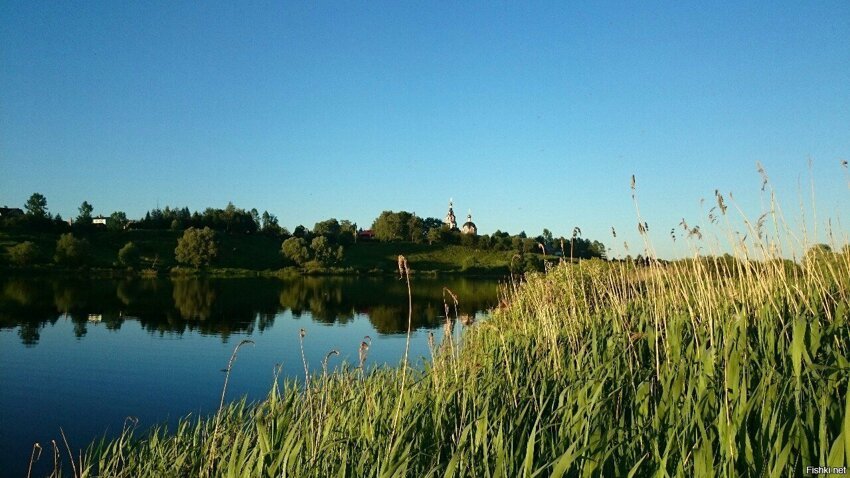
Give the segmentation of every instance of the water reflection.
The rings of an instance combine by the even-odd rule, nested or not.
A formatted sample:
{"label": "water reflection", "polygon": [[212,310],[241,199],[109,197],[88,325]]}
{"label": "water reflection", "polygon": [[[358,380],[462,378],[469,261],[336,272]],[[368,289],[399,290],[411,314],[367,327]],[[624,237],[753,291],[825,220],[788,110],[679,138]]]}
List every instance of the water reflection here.
{"label": "water reflection", "polygon": [[[234,332],[251,332],[272,326],[277,315],[288,310],[296,318],[308,315],[313,321],[329,324],[346,324],[359,315],[365,315],[379,334],[405,333],[407,325],[407,291],[405,283],[389,278],[311,277],[288,280],[268,279],[216,279],[194,278],[156,279],[123,279],[37,278],[0,278],[0,328],[17,328],[22,343],[31,347],[39,342],[41,330],[64,316],[71,318],[75,337],[84,338],[91,322],[99,322],[112,331],[120,329],[125,320],[136,320],[150,333],[182,333],[191,331],[220,336],[224,341]],[[448,287],[460,297],[459,313],[472,315],[495,305],[499,285],[493,281],[452,278],[448,279],[421,279],[413,282],[413,324],[415,328],[435,328],[441,326],[443,313],[443,288]]]}

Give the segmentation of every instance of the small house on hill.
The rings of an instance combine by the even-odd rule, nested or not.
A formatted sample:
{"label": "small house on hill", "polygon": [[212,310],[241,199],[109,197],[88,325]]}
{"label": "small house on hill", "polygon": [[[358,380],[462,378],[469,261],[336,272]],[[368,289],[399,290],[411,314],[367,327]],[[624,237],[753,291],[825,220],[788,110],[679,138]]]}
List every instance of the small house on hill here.
{"label": "small house on hill", "polygon": [[0,218],[15,217],[23,216],[24,212],[19,208],[10,208],[5,206],[0,208]]}

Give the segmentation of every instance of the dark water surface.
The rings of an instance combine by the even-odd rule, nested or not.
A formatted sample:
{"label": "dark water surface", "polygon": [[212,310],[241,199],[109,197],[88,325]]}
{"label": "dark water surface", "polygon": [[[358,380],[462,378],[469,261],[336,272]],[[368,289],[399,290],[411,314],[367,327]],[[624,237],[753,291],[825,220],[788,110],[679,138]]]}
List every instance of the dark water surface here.
{"label": "dark water surface", "polygon": [[[231,400],[246,395],[250,401],[264,398],[271,387],[275,365],[281,364],[282,376],[303,378],[298,331],[305,329],[304,349],[311,371],[321,370],[321,361],[332,348],[341,352],[329,364],[358,363],[358,348],[365,335],[372,338],[366,365],[397,364],[403,355],[408,312],[406,284],[391,278],[210,279],[84,279],[30,278],[0,278],[0,476],[25,476],[33,442],[45,448],[39,463],[41,472],[52,460],[51,439],[61,443],[60,426],[74,450],[87,446],[94,438],[119,431],[127,417],[137,417],[140,430],[159,423],[175,423],[180,416],[212,413],[218,405],[226,364],[235,345],[242,339],[252,339],[256,345],[241,348],[228,385],[227,397]],[[427,336],[431,329],[439,342],[444,320],[443,287],[448,287],[459,297],[459,314],[480,316],[497,302],[497,281],[451,278],[413,280],[413,309],[412,362],[429,355]]]}

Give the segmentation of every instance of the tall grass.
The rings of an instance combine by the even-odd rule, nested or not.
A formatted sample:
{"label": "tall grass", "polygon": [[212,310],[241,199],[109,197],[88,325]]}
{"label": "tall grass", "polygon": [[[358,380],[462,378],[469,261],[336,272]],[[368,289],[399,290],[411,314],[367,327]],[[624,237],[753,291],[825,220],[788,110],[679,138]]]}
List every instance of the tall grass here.
{"label": "tall grass", "polygon": [[[664,264],[651,256],[645,263],[588,261],[550,265],[545,274],[533,274],[505,285],[500,307],[486,320],[467,328],[458,344],[451,333],[451,302],[446,304],[449,332],[422,369],[401,366],[367,371],[347,366],[300,383],[276,381],[265,401],[250,405],[242,401],[224,405],[213,418],[182,420],[173,431],[160,427],[140,437],[129,427],[118,439],[92,444],[74,471],[74,475],[124,477],[149,476],[474,476],[478,477],[557,476],[802,476],[808,466],[842,466],[850,462],[850,326],[850,254],[824,254],[796,264],[780,258],[775,240],[754,224],[750,244],[734,247],[734,258],[700,258]],[[718,217],[725,216],[727,204],[720,199]]]}

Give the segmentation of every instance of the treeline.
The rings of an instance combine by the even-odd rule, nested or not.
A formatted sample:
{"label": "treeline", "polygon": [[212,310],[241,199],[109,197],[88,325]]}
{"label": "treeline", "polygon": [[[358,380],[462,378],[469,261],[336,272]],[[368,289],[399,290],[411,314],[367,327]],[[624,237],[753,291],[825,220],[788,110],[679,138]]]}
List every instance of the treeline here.
{"label": "treeline", "polygon": [[[246,234],[261,233],[281,238],[284,242],[283,254],[299,266],[315,260],[326,266],[338,263],[343,256],[338,247],[349,246],[365,238],[359,237],[365,231],[351,221],[332,218],[316,223],[312,229],[299,225],[291,232],[286,228],[280,226],[277,217],[264,211],[261,215],[257,209],[247,210],[235,207],[231,202],[225,209],[206,208],[202,213],[190,213],[188,208],[176,209],[168,208],[151,210],[134,227],[142,229],[163,229],[182,230],[188,228],[208,228],[219,231]],[[383,211],[373,222],[370,230],[376,240],[384,242],[404,242],[461,245],[485,250],[502,251],[515,251],[519,253],[536,253],[586,259],[593,258],[606,258],[606,248],[601,242],[582,238],[580,229],[576,228],[572,237],[556,237],[546,228],[541,235],[530,237],[523,231],[515,235],[498,230],[491,235],[464,234],[459,229],[452,229],[441,220],[433,217],[422,218],[406,211]],[[373,238],[367,235],[366,240]]]}
{"label": "treeline", "polygon": [[[168,206],[147,211],[142,218],[131,221],[123,211],[116,211],[107,216],[93,216],[94,207],[86,200],[81,204],[75,218],[66,220],[49,212],[46,197],[34,192],[22,209],[3,207],[0,211],[0,228],[32,232],[49,232],[61,235],[53,255],[53,262],[69,266],[87,264],[92,247],[85,238],[89,233],[101,229],[117,233],[128,230],[167,230],[184,232],[175,249],[175,259],[181,264],[198,267],[214,264],[218,255],[217,234],[240,235],[262,234],[280,241],[280,254],[289,264],[311,269],[341,265],[344,258],[344,249],[360,241],[403,242],[433,245],[460,245],[481,250],[515,252],[522,255],[552,255],[576,258],[606,258],[605,247],[601,242],[583,238],[579,228],[575,228],[571,237],[556,237],[546,228],[541,235],[530,237],[524,231],[514,235],[498,230],[492,234],[466,234],[434,217],[421,217],[406,211],[384,211],[372,222],[370,230],[365,230],[352,221],[333,218],[317,222],[311,229],[300,224],[291,231],[281,226],[277,217],[269,212],[240,208],[230,203],[224,208],[207,208],[200,212],[191,212],[188,207],[174,208]],[[7,256],[12,263],[23,266],[36,262],[49,251],[40,251],[31,243],[23,243],[7,248]],[[126,243],[115,265],[137,266],[141,255],[136,244]]]}
{"label": "treeline", "polygon": [[[64,219],[59,214],[53,215],[48,210],[46,197],[39,193],[34,193],[26,202],[23,209],[6,207],[0,208],[0,227],[7,229],[20,229],[37,232],[64,232],[70,230],[70,223]],[[90,213],[89,204],[85,201],[81,206],[81,215],[86,212]]]}
{"label": "treeline", "polygon": [[[207,208],[202,212],[191,212],[187,207],[173,208],[167,206],[163,209],[156,208],[148,211],[142,218],[135,220],[129,219],[124,211],[114,211],[108,216],[98,216],[103,218],[105,229],[116,231],[130,229],[165,230],[183,230],[191,228],[208,228],[219,231],[248,234],[259,232],[275,235],[290,236],[289,232],[280,226],[276,216],[267,212],[260,213],[255,209],[247,210],[236,207],[231,202],[224,208]],[[35,192],[26,202],[23,209],[4,207],[0,209],[0,227],[7,229],[19,229],[37,232],[68,232],[76,230],[90,230],[95,226],[94,207],[85,200],[79,207],[77,216],[67,220],[58,214],[54,215],[49,212],[46,196]]]}
{"label": "treeline", "polygon": [[530,237],[523,231],[515,235],[498,230],[491,235],[466,234],[457,229],[452,229],[441,220],[436,218],[422,218],[405,211],[396,212],[384,210],[372,225],[372,230],[377,240],[384,241],[410,241],[416,243],[463,245],[485,250],[502,251],[515,251],[519,253],[536,253],[586,259],[593,258],[606,258],[606,250],[604,244],[598,241],[582,238],[580,228],[575,228],[571,237],[555,237],[549,229],[544,229],[541,235]]}
{"label": "treeline", "polygon": [[153,209],[147,212],[143,218],[130,225],[134,228],[141,229],[162,229],[181,230],[191,228],[208,228],[219,231],[248,234],[259,232],[275,235],[289,235],[288,231],[280,226],[277,217],[265,211],[261,215],[257,209],[244,210],[229,203],[224,209],[218,208],[207,208],[202,212],[191,213],[188,207],[171,209],[168,205],[163,209]]}

